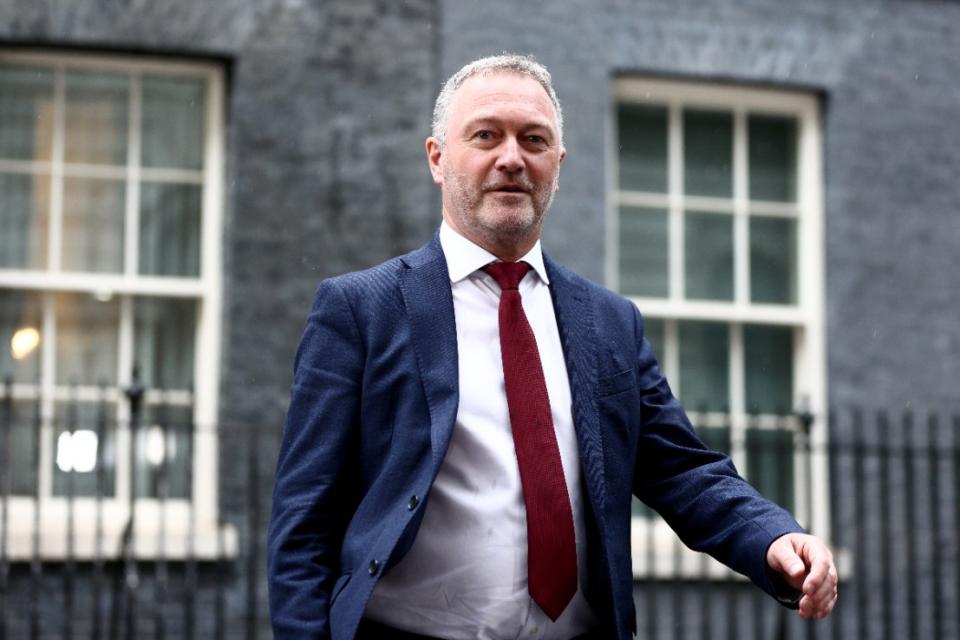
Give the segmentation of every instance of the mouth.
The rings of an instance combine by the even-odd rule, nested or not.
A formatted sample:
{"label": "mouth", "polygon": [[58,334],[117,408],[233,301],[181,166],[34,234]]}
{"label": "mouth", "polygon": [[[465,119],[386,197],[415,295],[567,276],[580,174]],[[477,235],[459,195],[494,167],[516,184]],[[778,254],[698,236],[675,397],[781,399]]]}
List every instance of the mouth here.
{"label": "mouth", "polygon": [[487,190],[494,193],[507,194],[525,194],[529,191],[520,184],[512,183],[507,183],[492,187]]}

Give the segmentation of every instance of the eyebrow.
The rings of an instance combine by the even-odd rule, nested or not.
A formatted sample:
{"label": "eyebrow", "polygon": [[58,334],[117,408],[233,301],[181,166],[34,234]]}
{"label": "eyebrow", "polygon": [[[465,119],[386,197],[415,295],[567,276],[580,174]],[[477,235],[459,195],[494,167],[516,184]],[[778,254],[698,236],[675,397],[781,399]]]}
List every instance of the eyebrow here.
{"label": "eyebrow", "polygon": [[[502,119],[496,116],[488,115],[480,115],[466,120],[462,128],[464,130],[469,130],[477,126],[487,124],[499,127],[502,125]],[[525,122],[520,128],[523,130],[537,129],[541,129],[549,133],[552,139],[556,137],[556,131],[549,121],[545,120],[533,120]]]}

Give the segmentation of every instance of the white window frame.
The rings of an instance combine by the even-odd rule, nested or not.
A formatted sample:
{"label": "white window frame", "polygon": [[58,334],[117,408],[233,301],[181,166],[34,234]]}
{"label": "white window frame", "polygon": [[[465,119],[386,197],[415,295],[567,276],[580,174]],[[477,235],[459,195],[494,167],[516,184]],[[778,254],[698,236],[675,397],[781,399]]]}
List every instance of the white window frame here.
{"label": "white window frame", "polygon": [[[731,456],[739,468],[745,468],[747,428],[778,428],[784,419],[771,416],[747,419],[743,370],[743,324],[787,326],[794,330],[794,407],[807,407],[815,417],[810,436],[813,457],[808,461],[797,450],[794,467],[794,496],[798,520],[808,529],[830,539],[828,463],[825,452],[828,430],[824,290],[824,254],[822,136],[818,97],[808,92],[657,78],[628,77],[615,80],[609,125],[607,202],[606,275],[608,286],[615,290],[619,287],[619,208],[624,205],[659,208],[668,211],[669,245],[669,294],[666,298],[630,297],[647,318],[664,319],[665,353],[658,354],[665,372],[678,372],[677,322],[685,320],[720,321],[730,327],[730,415],[690,414],[694,424],[730,424]],[[683,210],[704,207],[731,212],[734,226],[734,301],[720,302],[684,299],[684,253]],[[692,108],[729,111],[733,118],[733,198],[708,198],[683,195],[683,110]],[[668,115],[668,194],[619,190],[617,107],[625,103],[666,107]],[[747,115],[757,114],[793,116],[798,121],[797,204],[749,201]],[[750,303],[749,212],[798,220],[798,299],[796,305]],[[698,554],[679,552],[675,536],[660,518],[633,517],[634,572],[636,576],[701,575],[728,577],[730,572],[713,561],[705,564]]]}
{"label": "white window frame", "polygon": [[[136,528],[133,548],[138,558],[210,558],[234,555],[237,549],[236,530],[218,523],[218,488],[217,423],[222,307],[222,233],[224,197],[224,69],[215,63],[173,61],[149,57],[51,52],[43,50],[0,51],[0,62],[45,67],[54,72],[53,152],[50,162],[0,160],[0,171],[50,176],[50,231],[47,238],[48,264],[46,270],[0,269],[0,288],[44,294],[40,385],[14,384],[13,393],[17,400],[41,400],[39,504],[31,497],[9,496],[7,556],[16,561],[30,558],[34,550],[33,537],[36,524],[40,524],[39,555],[45,559],[109,557],[119,557],[121,532],[129,517],[129,405],[114,389],[110,398],[117,403],[115,491],[98,505],[93,497],[66,498],[52,495],[54,405],[57,400],[99,400],[101,391],[94,386],[66,389],[55,382],[54,293],[83,292],[103,299],[119,295],[120,319],[118,334],[118,388],[130,386],[133,361],[133,296],[162,296],[196,300],[198,309],[194,359],[194,391],[148,391],[144,401],[193,405],[194,434],[191,499],[136,498]],[[63,273],[60,264],[64,176],[117,178],[125,181],[125,226],[123,274]],[[158,169],[140,166],[141,79],[144,74],[199,78],[207,83],[202,170]],[[77,70],[129,74],[127,166],[121,167],[64,163],[65,113],[65,72]],[[145,175],[153,181],[202,185],[200,271],[198,278],[138,275],[140,181]],[[67,540],[68,518],[72,519],[73,540]],[[95,534],[99,518],[102,535]]]}

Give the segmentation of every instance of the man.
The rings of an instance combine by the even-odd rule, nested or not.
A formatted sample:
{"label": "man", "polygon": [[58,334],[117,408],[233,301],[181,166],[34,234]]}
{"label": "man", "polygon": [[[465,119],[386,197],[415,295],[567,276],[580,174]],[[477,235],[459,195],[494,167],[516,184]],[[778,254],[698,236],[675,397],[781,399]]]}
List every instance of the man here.
{"label": "man", "polygon": [[539,238],[563,162],[562,115],[546,69],[527,57],[505,55],[474,61],[447,81],[436,103],[432,136],[425,142],[430,170],[442,192],[443,224],[427,246],[366,271],[333,278],[320,285],[296,359],[292,397],[278,466],[268,550],[272,620],[277,638],[629,638],[635,630],[630,553],[630,505],[634,493],[660,512],[689,546],[709,552],[806,617],[824,617],[836,602],[836,571],[828,548],[740,479],[727,457],[707,449],[698,439],[658,368],[634,304],[554,264],[541,252]]}

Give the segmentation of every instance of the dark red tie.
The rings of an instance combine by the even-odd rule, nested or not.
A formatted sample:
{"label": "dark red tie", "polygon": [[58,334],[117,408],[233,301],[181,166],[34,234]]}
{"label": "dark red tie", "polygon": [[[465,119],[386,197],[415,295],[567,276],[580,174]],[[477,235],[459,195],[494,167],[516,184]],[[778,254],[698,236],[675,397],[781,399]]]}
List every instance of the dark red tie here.
{"label": "dark red tie", "polygon": [[518,288],[519,282],[530,268],[529,264],[497,262],[483,268],[496,280],[501,289],[499,308],[500,341],[506,393],[527,516],[528,550],[528,589],[532,598],[553,621],[557,619],[577,590],[577,564],[572,512],[551,413],[547,390],[535,337],[524,313]]}

